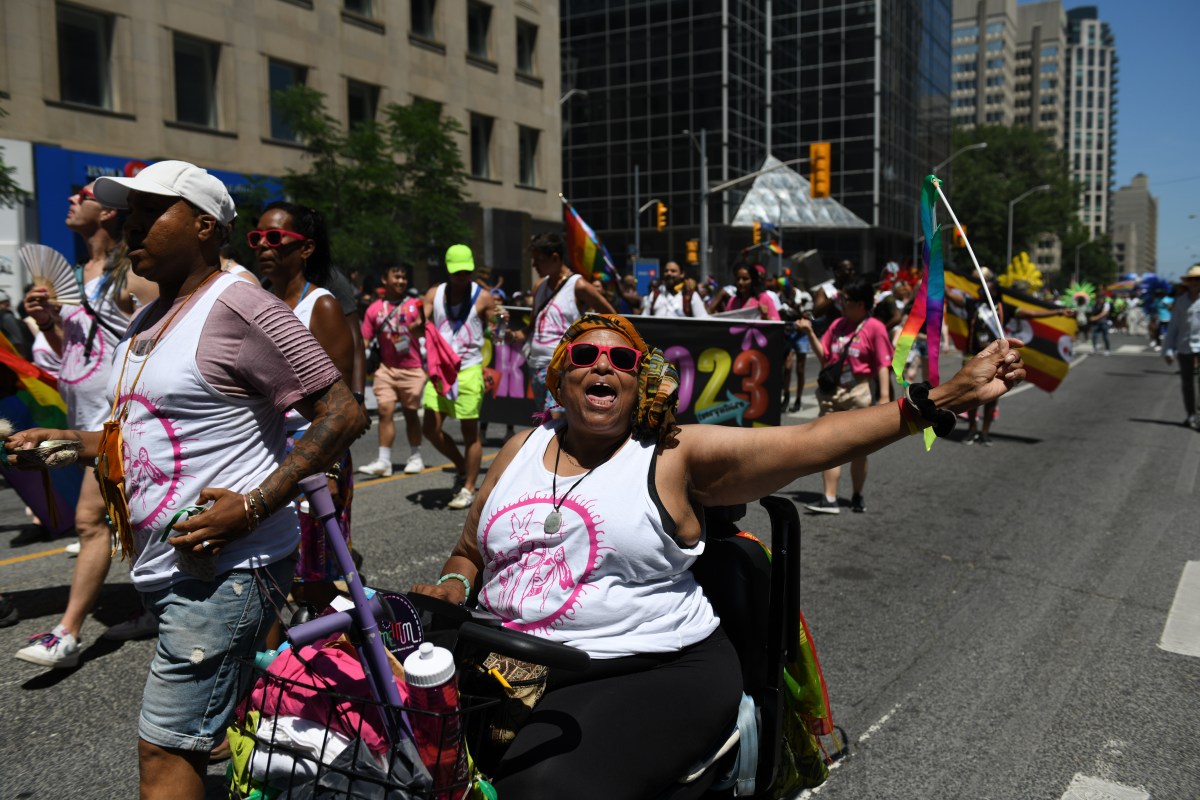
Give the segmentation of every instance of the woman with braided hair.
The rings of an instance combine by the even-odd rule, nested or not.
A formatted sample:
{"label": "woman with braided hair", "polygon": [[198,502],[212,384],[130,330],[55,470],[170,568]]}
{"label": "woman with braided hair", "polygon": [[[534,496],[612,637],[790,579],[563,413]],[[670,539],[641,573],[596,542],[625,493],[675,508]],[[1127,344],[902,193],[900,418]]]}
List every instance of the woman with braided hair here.
{"label": "woman with braided hair", "polygon": [[805,426],[748,429],[674,424],[679,373],[622,316],[588,315],[569,327],[555,351],[547,373],[547,387],[566,414],[509,440],[496,458],[470,510],[463,532],[437,583],[414,586],[414,591],[461,604],[471,597],[510,627],[588,651],[592,665],[583,673],[551,671],[545,693],[492,773],[501,796],[533,797],[570,792],[574,798],[652,798],[676,781],[733,724],[742,687],[738,658],[689,568],[705,547],[702,507],[745,503],[775,491],[799,477],[880,448],[947,415],[999,395],[1025,376],[1020,357],[1007,340],[997,342],[948,383],[895,404],[828,416]]}

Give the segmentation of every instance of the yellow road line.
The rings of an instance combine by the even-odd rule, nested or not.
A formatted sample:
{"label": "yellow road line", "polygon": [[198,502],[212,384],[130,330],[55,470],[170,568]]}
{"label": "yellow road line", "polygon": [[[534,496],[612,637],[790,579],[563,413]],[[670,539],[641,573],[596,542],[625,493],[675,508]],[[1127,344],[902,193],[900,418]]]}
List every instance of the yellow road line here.
{"label": "yellow road line", "polygon": [[0,560],[0,566],[5,566],[19,563],[43,557],[65,553],[65,547],[24,555],[2,560]]}

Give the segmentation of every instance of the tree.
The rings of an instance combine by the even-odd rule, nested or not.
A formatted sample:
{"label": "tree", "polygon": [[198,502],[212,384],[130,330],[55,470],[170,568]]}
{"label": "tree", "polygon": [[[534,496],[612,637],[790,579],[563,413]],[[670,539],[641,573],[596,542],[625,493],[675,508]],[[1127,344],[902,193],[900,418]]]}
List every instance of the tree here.
{"label": "tree", "polygon": [[[953,184],[945,187],[960,221],[967,226],[972,246],[981,264],[989,266],[998,274],[1006,270],[1009,203],[1033,187],[1048,184],[1051,190],[1030,195],[1013,209],[1013,254],[1032,249],[1030,244],[1043,234],[1055,234],[1063,241],[1078,223],[1079,186],[1071,176],[1066,153],[1056,146],[1049,133],[1026,126],[1005,126],[989,125],[967,130],[955,129],[952,151],[979,142],[987,142],[987,147],[955,161],[953,167]],[[959,266],[963,266],[966,252],[960,250],[954,255]]]}
{"label": "tree", "polygon": [[[15,181],[14,175],[16,168],[6,165],[3,159],[3,148],[0,148],[0,207],[13,207],[27,202],[31,195]],[[9,114],[0,106],[0,119]]]}
{"label": "tree", "polygon": [[367,271],[403,258],[420,261],[443,252],[451,244],[465,240],[470,234],[461,214],[466,182],[464,165],[454,137],[464,133],[462,126],[452,118],[442,117],[439,105],[421,100],[406,106],[391,104],[384,109],[381,123],[362,123],[343,133],[337,120],[327,113],[322,93],[301,84],[275,94],[282,115],[307,148],[308,172],[290,171],[282,180],[285,192],[293,201],[321,210],[328,224],[334,262],[343,269]]}

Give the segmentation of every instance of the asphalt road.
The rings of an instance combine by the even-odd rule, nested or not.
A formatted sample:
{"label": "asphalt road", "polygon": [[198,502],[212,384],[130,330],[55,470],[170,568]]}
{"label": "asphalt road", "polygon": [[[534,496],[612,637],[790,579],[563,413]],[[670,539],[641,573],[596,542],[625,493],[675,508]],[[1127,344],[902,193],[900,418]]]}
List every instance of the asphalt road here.
{"label": "asphalt road", "polygon": [[[1200,763],[1196,742],[1200,660],[1157,647],[1186,561],[1198,560],[1200,435],[1177,425],[1183,416],[1175,371],[1133,338],[1115,337],[1118,354],[1081,357],[1056,395],[1026,389],[1002,402],[991,448],[940,440],[928,454],[914,438],[872,457],[865,515],[803,516],[803,605],[823,662],[837,722],[849,751],[815,795],[832,798],[1200,798]],[[104,626],[123,620],[138,605],[123,565],[117,563],[85,633],[81,667],[53,672],[0,656],[0,798],[119,798],[136,794],[136,717],[152,641],[111,644],[97,638]],[[397,590],[434,577],[460,530],[465,513],[444,510],[453,477],[436,466],[444,461],[426,446],[426,473],[361,482],[354,498],[354,538],[368,583]],[[65,607],[72,563],[60,550],[69,540],[23,541],[21,508],[11,490],[0,491],[0,589],[20,606],[22,622],[0,630],[0,652],[14,653],[29,635],[51,628]],[[821,479],[810,475],[782,492],[801,504],[818,498]],[[373,433],[354,448],[357,464],[374,458]],[[745,527],[765,531],[765,513],[753,507]],[[790,425],[813,417],[811,389],[803,412],[786,420]],[[211,796],[221,797],[221,768],[212,769]],[[842,485],[843,504],[849,497],[848,473]]]}

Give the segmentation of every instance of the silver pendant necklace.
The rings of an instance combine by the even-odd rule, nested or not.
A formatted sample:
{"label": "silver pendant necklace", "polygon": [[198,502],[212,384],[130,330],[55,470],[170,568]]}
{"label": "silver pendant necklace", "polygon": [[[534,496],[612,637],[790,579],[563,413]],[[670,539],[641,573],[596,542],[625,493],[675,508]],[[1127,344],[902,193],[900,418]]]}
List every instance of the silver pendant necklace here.
{"label": "silver pendant necklace", "polygon": [[564,432],[558,435],[558,448],[556,453],[554,471],[552,477],[552,510],[546,517],[543,523],[544,532],[552,535],[558,533],[562,526],[563,517],[559,509],[572,492],[595,470],[607,463],[624,442],[624,440],[619,441],[600,463],[583,474],[564,494],[562,499],[557,499],[557,471],[562,450],[562,444],[565,437],[565,429]]}

